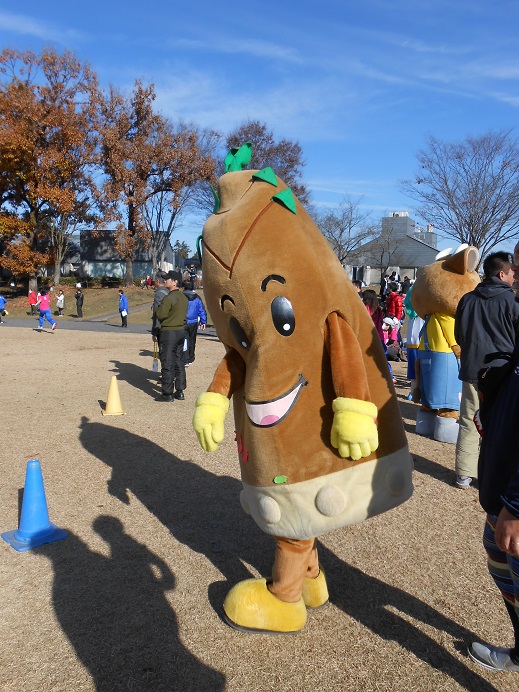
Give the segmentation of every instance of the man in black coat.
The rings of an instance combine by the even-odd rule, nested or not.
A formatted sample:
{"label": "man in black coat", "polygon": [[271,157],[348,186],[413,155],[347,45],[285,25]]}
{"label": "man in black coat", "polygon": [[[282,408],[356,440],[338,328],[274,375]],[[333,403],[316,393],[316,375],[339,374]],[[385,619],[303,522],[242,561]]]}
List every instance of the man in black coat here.
{"label": "man in black coat", "polygon": [[461,349],[459,379],[463,381],[455,464],[456,476],[456,486],[463,489],[470,487],[473,478],[477,478],[477,463],[479,447],[479,436],[473,421],[474,416],[479,407],[477,384],[478,373],[493,355],[496,359],[499,354],[511,355],[515,347],[517,330],[519,326],[519,305],[513,288],[514,274],[512,257],[507,252],[496,252],[487,256],[483,264],[484,280],[476,289],[463,296],[458,306],[455,319],[455,338]]}

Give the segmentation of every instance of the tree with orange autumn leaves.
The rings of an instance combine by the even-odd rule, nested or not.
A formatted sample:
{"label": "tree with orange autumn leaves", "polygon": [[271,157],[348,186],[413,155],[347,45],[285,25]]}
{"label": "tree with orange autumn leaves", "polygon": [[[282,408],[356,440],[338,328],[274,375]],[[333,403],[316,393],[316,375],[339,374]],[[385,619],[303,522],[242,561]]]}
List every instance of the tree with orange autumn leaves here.
{"label": "tree with orange autumn leaves", "polygon": [[[48,48],[40,54],[6,49],[0,53],[0,266],[21,278],[29,277],[30,288],[36,288],[38,274],[43,266],[54,266],[54,283],[59,283],[61,264],[75,233],[81,231],[112,230],[116,252],[126,262],[125,285],[133,284],[133,260],[144,255],[152,258],[154,272],[163,258],[165,247],[182,216],[189,210],[208,212],[212,205],[209,183],[216,185],[217,163],[223,157],[219,147],[224,138],[217,132],[184,123],[174,124],[154,110],[155,88],[137,81],[129,97],[110,87],[106,92],[100,89],[94,72],[68,51],[61,55]],[[256,163],[270,165],[294,167],[293,189],[305,198],[306,190],[297,188],[302,163],[300,147],[284,140],[276,145],[265,125],[253,122],[251,136],[259,150]],[[238,138],[248,136],[251,126],[233,133]]]}
{"label": "tree with orange autumn leaves", "polygon": [[92,71],[67,52],[61,55],[50,49],[44,50],[41,55],[7,49],[0,54],[0,240],[5,248],[0,263],[16,276],[28,276],[31,289],[36,287],[38,267],[57,264],[58,270],[66,250],[71,231],[79,223],[92,221],[92,204],[97,192],[93,176],[96,114],[93,97],[97,89],[97,80]]}
{"label": "tree with orange autumn leaves", "polygon": [[189,193],[199,181],[213,179],[215,165],[213,157],[201,150],[197,129],[190,130],[180,126],[176,131],[171,123],[153,110],[155,94],[153,85],[145,86],[137,80],[129,100],[112,87],[100,103],[101,119],[100,131],[101,145],[101,161],[106,178],[103,187],[104,198],[110,202],[117,222],[115,245],[119,255],[126,261],[125,286],[133,283],[133,261],[137,253],[150,249],[155,266],[160,250],[164,248],[164,239],[172,233],[174,220],[185,206]]}

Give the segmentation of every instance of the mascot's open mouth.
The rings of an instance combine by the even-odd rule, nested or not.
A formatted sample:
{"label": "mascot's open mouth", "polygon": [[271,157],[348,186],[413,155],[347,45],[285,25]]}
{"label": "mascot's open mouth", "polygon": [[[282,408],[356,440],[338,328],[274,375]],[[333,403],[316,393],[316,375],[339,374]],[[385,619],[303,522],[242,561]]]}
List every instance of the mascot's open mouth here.
{"label": "mascot's open mouth", "polygon": [[246,410],[252,424],[259,427],[271,427],[277,424],[283,420],[289,412],[295,403],[301,391],[302,387],[308,384],[304,377],[300,373],[298,383],[287,393],[276,399],[264,402],[252,403],[245,402]]}

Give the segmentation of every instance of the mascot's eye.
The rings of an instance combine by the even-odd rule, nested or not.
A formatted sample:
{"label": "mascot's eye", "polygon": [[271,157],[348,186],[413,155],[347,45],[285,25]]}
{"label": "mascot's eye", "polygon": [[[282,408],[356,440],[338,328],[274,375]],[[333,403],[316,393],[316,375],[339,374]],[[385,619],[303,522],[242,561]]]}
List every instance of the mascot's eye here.
{"label": "mascot's eye", "polygon": [[230,320],[230,328],[233,335],[237,342],[242,348],[247,349],[250,347],[250,343],[246,335],[244,330],[236,318],[232,317]]}
{"label": "mascot's eye", "polygon": [[272,317],[275,328],[282,336],[289,336],[294,332],[295,326],[295,318],[291,303],[288,299],[282,296],[279,296],[274,299],[271,305]]}

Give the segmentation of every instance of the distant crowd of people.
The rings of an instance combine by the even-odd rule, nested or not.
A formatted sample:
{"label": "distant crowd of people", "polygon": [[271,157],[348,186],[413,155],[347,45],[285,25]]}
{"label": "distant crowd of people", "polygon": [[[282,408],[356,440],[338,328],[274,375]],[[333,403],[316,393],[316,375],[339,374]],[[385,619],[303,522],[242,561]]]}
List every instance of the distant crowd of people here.
{"label": "distant crowd of people", "polygon": [[[382,344],[388,361],[407,361],[407,354],[403,347],[403,342],[401,334],[401,329],[406,317],[406,309],[403,303],[412,286],[412,282],[406,275],[400,284],[398,272],[394,272],[390,275],[385,275],[381,281],[379,294],[374,290],[365,288],[360,280],[354,280],[353,284],[364,304],[368,313],[371,317]],[[390,362],[388,364],[392,379],[396,383]]]}

